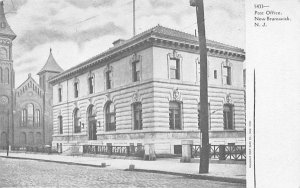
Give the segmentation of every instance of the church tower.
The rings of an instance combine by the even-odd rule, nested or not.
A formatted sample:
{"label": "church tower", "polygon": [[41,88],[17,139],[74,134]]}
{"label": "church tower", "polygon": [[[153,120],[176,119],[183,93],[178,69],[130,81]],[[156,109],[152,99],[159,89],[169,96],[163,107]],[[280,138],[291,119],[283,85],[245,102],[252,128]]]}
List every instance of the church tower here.
{"label": "church tower", "polygon": [[43,89],[44,93],[43,117],[44,133],[45,137],[44,138],[44,143],[48,145],[51,145],[52,141],[52,134],[53,128],[52,123],[53,125],[52,118],[52,97],[53,93],[52,90],[52,86],[48,81],[53,77],[57,75],[62,72],[63,72],[63,70],[58,64],[54,58],[52,54],[52,50],[50,47],[50,52],[47,60],[45,64],[41,70],[37,73],[39,76],[39,84],[42,89]]}
{"label": "church tower", "polygon": [[15,84],[13,64],[12,57],[12,42],[16,37],[15,33],[13,32],[8,23],[5,16],[3,4],[3,0],[0,3],[0,147],[5,148],[7,144],[12,145],[13,139],[13,109],[14,105],[13,101],[14,97],[13,96],[14,84]]}

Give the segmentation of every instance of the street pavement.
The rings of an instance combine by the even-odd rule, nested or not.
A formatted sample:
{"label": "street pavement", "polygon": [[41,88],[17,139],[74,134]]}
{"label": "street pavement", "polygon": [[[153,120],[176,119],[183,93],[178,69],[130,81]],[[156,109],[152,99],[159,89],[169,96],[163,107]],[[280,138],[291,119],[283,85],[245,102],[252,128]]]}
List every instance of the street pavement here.
{"label": "street pavement", "polygon": [[0,158],[0,187],[122,187],[155,187],[159,188],[167,187],[178,188],[187,187],[194,188],[192,187],[215,188],[219,187],[226,188],[231,188],[246,187],[245,184],[230,183],[215,181],[192,179],[184,177],[165,174],[152,173],[118,170],[110,167],[104,168],[76,165],[72,165],[31,160],[4,158]]}
{"label": "street pavement", "polygon": [[[179,159],[172,159],[168,158],[158,159],[155,161],[133,160],[127,157],[119,158],[115,159],[106,157],[104,158],[95,157],[75,156],[70,156],[54,154],[48,155],[49,154],[26,153],[10,153],[9,156],[14,158],[42,160],[43,161],[65,163],[70,164],[81,165],[96,166],[100,167],[102,162],[107,165],[106,169],[128,170],[129,165],[133,164],[136,170],[140,171],[149,172],[157,172],[167,174],[174,174],[187,177],[191,177],[200,179],[204,179],[236,183],[246,183],[246,168],[245,164],[230,164],[214,163],[210,163],[209,169],[209,173],[205,174],[199,175],[199,163],[180,163]],[[7,153],[3,152],[0,152],[0,156],[5,157]]]}

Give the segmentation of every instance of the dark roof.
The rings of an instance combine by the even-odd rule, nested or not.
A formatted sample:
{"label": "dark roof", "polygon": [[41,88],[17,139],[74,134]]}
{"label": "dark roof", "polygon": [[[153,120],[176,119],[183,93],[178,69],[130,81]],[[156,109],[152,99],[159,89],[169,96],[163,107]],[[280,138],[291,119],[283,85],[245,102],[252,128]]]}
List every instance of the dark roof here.
{"label": "dark roof", "polygon": [[4,35],[7,36],[12,39],[12,40],[16,38],[16,34],[13,32],[8,23],[5,16],[3,4],[3,1],[1,1],[0,4],[0,35]]}
{"label": "dark roof", "polygon": [[[147,31],[153,32],[152,33],[154,34],[161,35],[167,38],[180,40],[181,41],[189,42],[193,42],[198,45],[198,41],[199,41],[197,36],[187,33],[177,30],[157,25],[157,26]],[[207,46],[210,47],[214,47],[223,48],[228,50],[232,50],[240,52],[244,52],[244,50],[240,48],[225,44],[216,41],[210,40],[207,39]]]}
{"label": "dark roof", "polygon": [[52,50],[50,48],[50,53],[45,65],[43,67],[37,74],[39,75],[44,72],[53,72],[58,73],[63,72],[63,70],[57,63],[54,58],[52,54]]}
{"label": "dark roof", "polygon": [[[127,47],[132,44],[136,42],[139,42],[140,39],[144,39],[148,37],[153,37],[151,36],[158,38],[174,40],[179,42],[190,43],[194,44],[195,46],[199,46],[199,42],[198,37],[197,37],[191,34],[161,26],[162,25],[158,25],[156,26],[136,35],[133,37],[127,40],[123,41],[120,45],[116,45],[101,53],[88,59],[85,61],[59,74],[51,79],[50,82],[51,82],[64,76],[71,73],[77,69],[89,64],[98,59],[102,58],[115,52],[119,50]],[[207,40],[207,47],[210,48],[215,48],[227,50],[232,51],[243,54],[245,53],[243,49],[234,46],[228,45],[215,41],[211,40]]]}

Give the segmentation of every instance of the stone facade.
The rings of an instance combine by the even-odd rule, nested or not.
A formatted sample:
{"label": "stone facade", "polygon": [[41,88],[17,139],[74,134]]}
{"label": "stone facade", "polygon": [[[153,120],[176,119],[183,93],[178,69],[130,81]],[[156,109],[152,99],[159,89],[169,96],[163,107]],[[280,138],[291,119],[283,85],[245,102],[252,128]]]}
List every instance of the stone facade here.
{"label": "stone facade", "polygon": [[[114,43],[114,47],[103,53],[88,60],[77,66],[65,71],[50,80],[53,85],[53,147],[61,145],[67,147],[71,144],[93,144],[104,145],[108,144],[125,146],[141,144],[154,143],[156,154],[173,154],[175,145],[181,145],[181,140],[191,139],[194,144],[200,144],[199,105],[199,50],[197,37],[185,33],[160,26],[155,27],[121,43]],[[244,50],[213,41],[208,41],[208,62],[209,98],[210,144],[225,144],[229,143],[244,144],[245,138],[245,89],[243,83],[243,67],[245,56]]]}
{"label": "stone facade", "polygon": [[14,73],[12,55],[12,43],[16,36],[9,26],[7,21],[5,17],[3,6],[3,2],[1,0],[0,5],[0,26],[1,24],[0,31],[0,147],[2,148],[6,147],[7,143],[13,143],[13,118],[14,101],[13,103],[14,96],[13,92],[14,88]]}

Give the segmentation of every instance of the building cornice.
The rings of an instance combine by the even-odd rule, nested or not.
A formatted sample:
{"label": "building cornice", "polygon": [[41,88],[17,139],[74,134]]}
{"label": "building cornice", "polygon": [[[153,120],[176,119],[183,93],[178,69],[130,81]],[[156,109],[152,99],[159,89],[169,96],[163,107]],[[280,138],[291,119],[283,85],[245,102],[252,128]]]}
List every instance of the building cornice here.
{"label": "building cornice", "polygon": [[[153,46],[166,48],[171,49],[175,49],[192,53],[199,54],[199,46],[197,41],[182,38],[178,38],[153,32],[149,32],[147,33],[142,33],[136,37],[130,39],[123,44],[112,48],[81,63],[80,64],[65,71],[52,78],[49,82],[54,85],[67,79],[71,77],[82,73],[88,71],[94,67],[103,66],[108,62],[112,62],[112,60],[117,60],[122,58],[126,55],[129,55],[133,53],[146,47],[153,47]],[[244,50],[226,45],[220,44],[219,46],[217,42],[208,41],[207,46],[208,56],[220,57],[240,61],[245,61],[245,54]]]}

